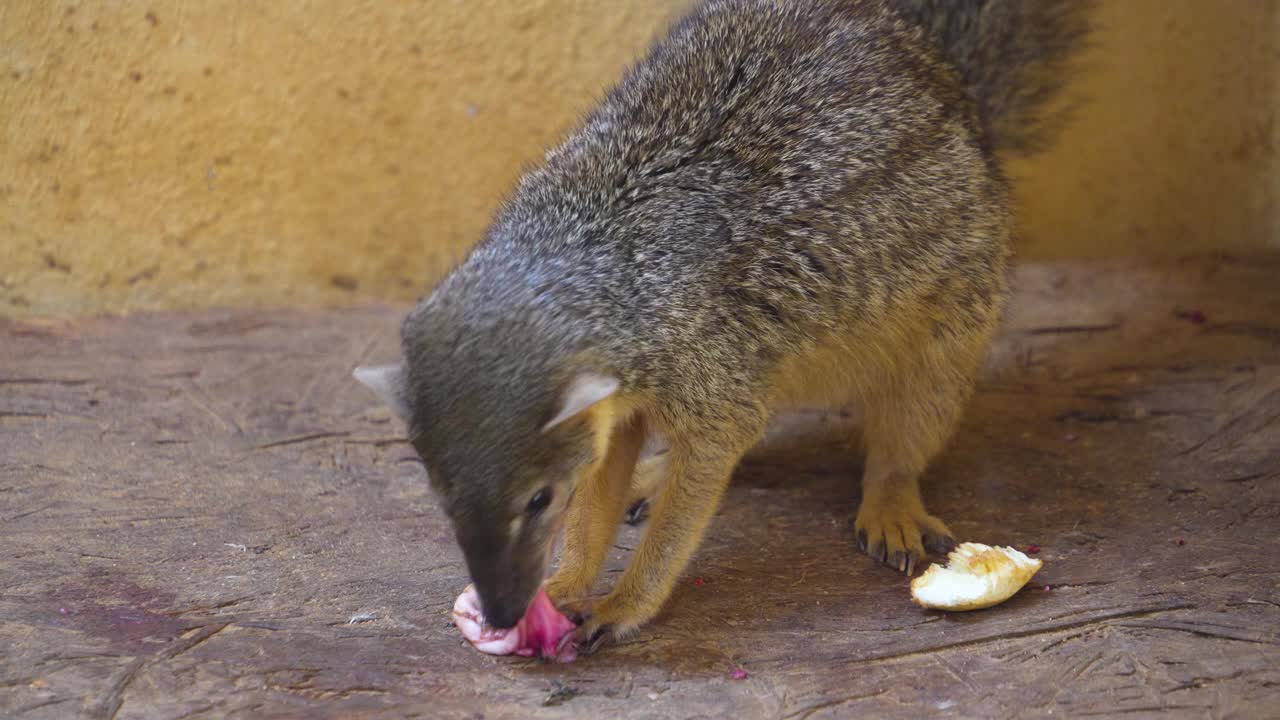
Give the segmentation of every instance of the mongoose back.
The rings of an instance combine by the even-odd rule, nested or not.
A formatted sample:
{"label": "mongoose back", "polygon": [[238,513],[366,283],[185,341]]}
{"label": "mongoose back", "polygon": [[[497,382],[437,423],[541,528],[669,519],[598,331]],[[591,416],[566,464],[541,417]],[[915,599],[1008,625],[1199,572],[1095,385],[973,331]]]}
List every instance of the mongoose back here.
{"label": "mongoose back", "polygon": [[[873,558],[909,573],[926,552],[948,550],[953,536],[922,504],[918,478],[954,431],[1001,313],[1011,227],[1007,187],[996,152],[1031,150],[1046,140],[1055,118],[1042,111],[1086,29],[1085,4],[1068,0],[710,0],[697,5],[638,61],[544,162],[523,176],[476,247],[403,321],[401,363],[356,372],[400,413],[456,534],[490,625],[507,629],[520,619],[547,572],[554,540],[563,532],[563,556],[546,589],[560,607],[582,618],[577,637],[592,646],[635,630],[659,611],[702,537],[740,458],[761,438],[771,414],[795,405],[852,406],[862,419],[866,459],[855,525],[858,544]],[[628,503],[637,455],[655,437],[668,448],[664,479],[652,498],[644,538],[611,594],[587,600]]]}

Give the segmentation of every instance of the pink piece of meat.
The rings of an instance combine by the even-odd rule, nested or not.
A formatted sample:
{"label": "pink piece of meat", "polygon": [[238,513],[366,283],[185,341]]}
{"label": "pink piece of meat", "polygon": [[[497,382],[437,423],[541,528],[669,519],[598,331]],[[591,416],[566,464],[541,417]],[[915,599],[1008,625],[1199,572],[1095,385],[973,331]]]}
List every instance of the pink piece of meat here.
{"label": "pink piece of meat", "polygon": [[561,641],[576,629],[576,625],[556,609],[544,590],[540,588],[523,617],[514,628],[502,630],[486,626],[478,596],[473,585],[469,585],[457,599],[453,611],[454,622],[465,638],[477,649],[485,654],[502,655],[535,656],[559,662],[572,662],[576,657],[576,648],[572,640],[561,646]]}

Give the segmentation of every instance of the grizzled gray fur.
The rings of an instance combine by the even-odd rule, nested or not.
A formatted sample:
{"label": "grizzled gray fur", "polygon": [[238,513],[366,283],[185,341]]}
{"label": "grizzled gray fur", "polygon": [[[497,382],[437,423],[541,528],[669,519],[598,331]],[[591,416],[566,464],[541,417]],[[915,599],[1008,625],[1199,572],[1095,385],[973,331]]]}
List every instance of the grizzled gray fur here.
{"label": "grizzled gray fur", "polygon": [[[857,525],[859,544],[875,558],[910,572],[925,550],[946,550],[951,534],[920,503],[917,478],[952,433],[1002,309],[1010,229],[1007,185],[995,152],[1042,147],[1055,121],[1042,113],[1084,34],[1086,4],[1069,0],[712,0],[699,4],[636,64],[541,165],[524,175],[475,249],[409,315],[402,328],[404,362],[382,378],[449,514],[491,623],[507,628],[519,619],[546,571],[550,542],[567,526],[565,560],[548,586],[554,600],[583,617],[582,639],[624,635],[654,616],[705,530],[737,459],[759,439],[772,412],[798,404],[855,405],[864,421],[867,461]],[[618,523],[627,499],[587,483],[605,483],[606,454],[628,434],[662,438],[672,459],[632,565],[609,596],[595,603],[581,598],[600,570],[591,550],[573,545],[591,523]],[[635,457],[618,451],[624,476]]]}

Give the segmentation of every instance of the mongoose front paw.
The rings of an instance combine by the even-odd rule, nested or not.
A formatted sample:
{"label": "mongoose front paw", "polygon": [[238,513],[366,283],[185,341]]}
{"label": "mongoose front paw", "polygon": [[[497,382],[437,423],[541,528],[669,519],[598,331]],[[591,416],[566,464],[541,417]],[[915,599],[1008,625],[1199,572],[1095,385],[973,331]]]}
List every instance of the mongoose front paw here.
{"label": "mongoose front paw", "polygon": [[592,615],[593,602],[590,598],[577,597],[560,599],[556,597],[548,585],[548,594],[556,608],[566,617],[580,627],[586,619]]}
{"label": "mongoose front paw", "polygon": [[582,600],[585,592],[582,588],[585,584],[571,573],[557,573],[544,582],[544,587],[553,605],[564,614],[577,622],[581,618],[574,618],[573,606]]}
{"label": "mongoose front paw", "polygon": [[911,509],[894,506],[888,507],[868,508],[865,504],[858,512],[855,525],[858,547],[877,561],[911,575],[925,555],[925,550],[939,554],[945,554],[955,547],[955,541],[951,533],[941,520],[925,512],[923,508]]}
{"label": "mongoose front paw", "polygon": [[[628,613],[619,610],[606,598],[594,604],[576,604],[581,620],[573,637],[580,653],[589,654],[632,636],[642,623],[628,617]],[[574,616],[569,610],[565,610],[566,615]]]}

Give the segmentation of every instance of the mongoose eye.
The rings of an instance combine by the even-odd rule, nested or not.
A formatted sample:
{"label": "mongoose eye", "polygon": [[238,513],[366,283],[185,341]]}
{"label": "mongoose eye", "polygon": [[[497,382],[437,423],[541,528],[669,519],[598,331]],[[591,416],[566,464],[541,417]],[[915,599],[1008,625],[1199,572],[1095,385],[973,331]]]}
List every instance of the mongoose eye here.
{"label": "mongoose eye", "polygon": [[541,513],[550,503],[552,498],[552,492],[550,488],[543,488],[534,495],[529,502],[526,511],[529,517],[534,517]]}

